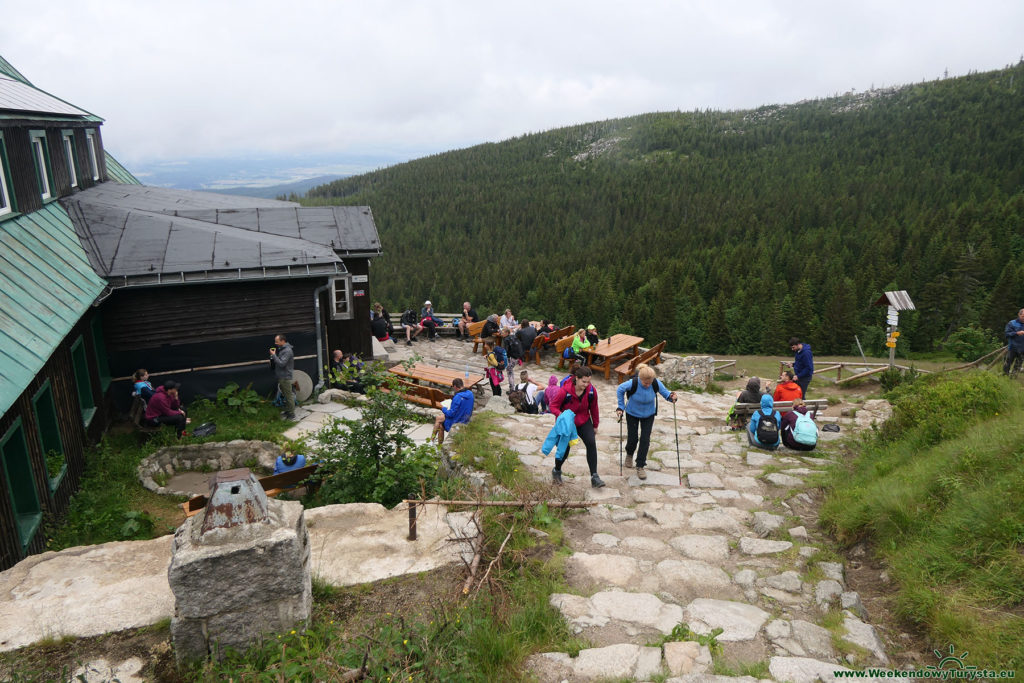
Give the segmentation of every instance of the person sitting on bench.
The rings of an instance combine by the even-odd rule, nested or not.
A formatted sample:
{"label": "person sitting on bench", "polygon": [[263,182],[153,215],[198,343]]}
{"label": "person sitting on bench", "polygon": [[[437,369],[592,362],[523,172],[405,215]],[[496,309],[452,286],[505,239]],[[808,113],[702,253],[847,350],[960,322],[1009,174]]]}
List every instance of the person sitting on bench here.
{"label": "person sitting on bench", "polygon": [[780,377],[779,381],[772,396],[774,401],[790,401],[802,398],[803,394],[802,390],[799,385],[794,380],[794,372],[791,370],[786,370]]}
{"label": "person sitting on bench", "polygon": [[273,473],[275,475],[284,473],[301,468],[306,466],[306,459],[305,455],[299,454],[294,454],[290,449],[286,449],[283,454],[277,457],[274,468]]}
{"label": "person sitting on bench", "polygon": [[155,391],[149,379],[149,374],[147,370],[143,368],[136,371],[133,375],[133,396],[138,396],[148,403]]}
{"label": "person sitting on bench", "polygon": [[169,380],[162,386],[157,388],[148,402],[145,414],[145,419],[150,426],[170,425],[175,428],[178,438],[182,437],[186,427],[191,422],[182,408],[178,397],[180,384],[173,380]]}
{"label": "person sitting on bench", "polygon": [[747,431],[749,444],[754,447],[773,451],[777,449],[781,442],[781,417],[778,411],[774,411],[774,402],[772,396],[765,394],[760,398],[760,407],[752,416]]}
{"label": "person sitting on bench", "polygon": [[446,431],[450,431],[454,424],[463,423],[468,423],[474,406],[474,398],[472,390],[465,388],[463,380],[459,378],[454,378],[451,385],[456,392],[451,400],[450,408],[441,408],[442,414],[435,417],[434,429],[430,439],[437,438],[438,445],[442,445]]}

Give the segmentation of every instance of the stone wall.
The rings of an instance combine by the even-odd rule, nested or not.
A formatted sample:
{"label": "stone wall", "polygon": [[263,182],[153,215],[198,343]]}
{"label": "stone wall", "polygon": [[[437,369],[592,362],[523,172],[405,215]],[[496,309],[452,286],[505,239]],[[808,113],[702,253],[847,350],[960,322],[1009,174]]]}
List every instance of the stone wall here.
{"label": "stone wall", "polygon": [[713,379],[715,373],[713,356],[688,356],[682,357],[670,356],[665,354],[661,365],[655,366],[660,378],[667,382],[676,381],[683,385],[706,389]]}
{"label": "stone wall", "polygon": [[277,457],[282,454],[282,449],[274,443],[263,441],[234,440],[227,442],[214,442],[165,447],[144,459],[138,466],[137,476],[144,487],[156,493],[192,497],[192,493],[174,490],[161,486],[153,479],[161,472],[169,478],[179,471],[218,471],[250,466],[246,463],[257,462],[258,466],[269,470],[273,468]]}

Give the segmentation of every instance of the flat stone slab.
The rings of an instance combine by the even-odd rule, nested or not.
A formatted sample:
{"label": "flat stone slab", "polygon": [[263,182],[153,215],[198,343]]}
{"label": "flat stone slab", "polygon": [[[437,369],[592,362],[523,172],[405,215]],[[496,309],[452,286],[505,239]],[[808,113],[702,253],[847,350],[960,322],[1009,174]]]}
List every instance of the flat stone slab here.
{"label": "flat stone slab", "polygon": [[647,593],[630,593],[617,590],[598,592],[589,599],[569,594],[551,594],[550,604],[561,611],[570,622],[582,626],[602,626],[613,620],[642,627],[651,628],[666,634],[682,621],[683,611],[680,606],[664,602],[654,595]]}
{"label": "flat stone slab", "polygon": [[781,516],[761,511],[753,512],[753,526],[756,533],[760,536],[764,537],[779,529],[786,520]]}
{"label": "flat stone slab", "polygon": [[699,560],[707,562],[720,562],[726,560],[729,554],[728,538],[724,536],[712,535],[698,535],[693,534],[677,536],[669,540],[669,544],[683,555],[691,559]]}
{"label": "flat stone slab", "polygon": [[687,475],[688,485],[693,488],[721,489],[725,487],[720,477],[716,474],[705,472],[694,472]]}
{"label": "flat stone slab", "polygon": [[873,626],[861,621],[847,611],[844,615],[843,627],[845,632],[842,639],[868,650],[874,658],[876,664],[887,665],[889,660],[885,652],[884,645]]}
{"label": "flat stone slab", "polygon": [[566,561],[566,572],[573,581],[573,585],[590,585],[627,587],[635,583],[639,576],[637,559],[626,555],[592,554],[578,552],[569,557]]}
{"label": "flat stone slab", "polygon": [[771,615],[755,606],[744,603],[712,599],[700,598],[693,601],[685,608],[683,616],[690,629],[701,635],[709,635],[714,628],[722,628],[723,632],[716,638],[723,642],[739,642],[753,640]]}
{"label": "flat stone slab", "polygon": [[786,541],[778,541],[756,538],[744,537],[740,539],[739,545],[741,552],[750,555],[758,555],[773,554],[785,551],[793,547],[792,542]]}
{"label": "flat stone slab", "polygon": [[[828,683],[837,680],[833,672],[838,671],[849,671],[849,669],[830,662],[821,661],[804,657],[777,657],[770,658],[769,671],[773,679],[793,683],[817,683],[821,681]],[[861,680],[872,680],[870,679],[857,679]]]}
{"label": "flat stone slab", "polygon": [[605,548],[613,548],[619,545],[619,539],[613,535],[605,533],[596,533],[591,538],[590,542]]}
{"label": "flat stone slab", "polygon": [[799,574],[796,571],[791,570],[778,574],[764,578],[765,585],[776,589],[793,593],[800,593],[802,589],[802,582]]}
{"label": "flat stone slab", "polygon": [[622,496],[621,492],[616,489],[609,486],[606,486],[602,488],[593,488],[591,487],[586,490],[585,497],[587,501],[598,501],[613,500],[621,498]]}
{"label": "flat stone slab", "polygon": [[633,474],[629,475],[628,482],[630,486],[679,486],[679,478],[677,473],[674,468],[669,471],[656,471],[646,470],[647,478],[641,481],[636,475],[634,470],[630,470]]}
{"label": "flat stone slab", "polygon": [[765,480],[775,485],[790,488],[803,486],[804,484],[803,480],[795,477],[779,473],[772,473],[765,476]]}
{"label": "flat stone slab", "polygon": [[715,509],[699,511],[691,515],[689,520],[690,528],[704,530],[718,530],[728,532],[737,535],[743,533],[743,528],[741,524],[738,520],[723,509]]}
{"label": "flat stone slab", "polygon": [[671,506],[663,506],[658,503],[653,503],[646,507],[643,512],[644,516],[654,520],[659,526],[667,528],[679,528],[685,526],[688,516],[686,513]]}
{"label": "flat stone slab", "polygon": [[677,560],[672,559],[659,562],[656,567],[657,572],[662,581],[662,585],[671,588],[674,584],[702,594],[706,594],[712,591],[719,591],[730,586],[732,582],[728,574],[720,568],[702,561],[689,559]]}
{"label": "flat stone slab", "polygon": [[120,630],[147,626],[173,615],[174,599],[168,583],[167,573],[171,558],[171,535],[146,541],[113,542],[32,555],[0,574],[0,612],[5,616],[0,621],[0,651],[12,650],[46,638],[70,636],[87,637]]}
{"label": "flat stone slab", "polygon": [[749,451],[746,456],[746,460],[747,464],[753,467],[760,467],[771,464],[774,462],[773,456],[761,452]]}
{"label": "flat stone slab", "polygon": [[531,656],[527,661],[527,669],[542,676],[542,680],[559,680],[592,681],[614,679],[647,680],[657,674],[661,667],[661,649],[626,643],[622,643],[604,647],[581,650],[575,659],[564,653],[547,653]]}

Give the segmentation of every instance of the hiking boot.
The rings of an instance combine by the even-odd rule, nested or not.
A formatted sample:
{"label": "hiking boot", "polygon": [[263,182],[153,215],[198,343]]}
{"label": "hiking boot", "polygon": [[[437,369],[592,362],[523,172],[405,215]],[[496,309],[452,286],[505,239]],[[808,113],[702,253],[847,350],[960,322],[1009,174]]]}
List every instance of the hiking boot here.
{"label": "hiking boot", "polygon": [[605,481],[604,483],[597,473],[591,475],[591,484],[593,488],[600,488],[606,486]]}
{"label": "hiking boot", "polygon": [[407,340],[406,343],[407,346],[411,346],[412,345],[412,341],[411,340]]}
{"label": "hiking boot", "polygon": [[627,455],[625,460],[624,467],[625,468],[633,468],[634,464],[633,456],[631,455]]}
{"label": "hiking boot", "polygon": [[636,470],[637,477],[641,480],[645,480],[647,477],[647,475],[644,467],[638,467]]}
{"label": "hiking boot", "polygon": [[552,483],[559,486],[563,484],[562,478],[561,471],[556,468],[552,468]]}

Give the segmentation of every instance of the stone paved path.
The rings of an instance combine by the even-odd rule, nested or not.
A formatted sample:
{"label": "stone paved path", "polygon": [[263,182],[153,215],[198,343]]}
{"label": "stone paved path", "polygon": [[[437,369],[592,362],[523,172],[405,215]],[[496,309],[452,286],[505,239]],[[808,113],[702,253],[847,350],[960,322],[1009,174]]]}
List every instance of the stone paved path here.
{"label": "stone paved path", "polygon": [[[561,651],[534,655],[527,664],[539,681],[644,680],[667,675],[669,681],[740,680],[712,674],[714,667],[710,649],[690,640],[649,647],[680,623],[701,636],[720,628],[721,659],[735,672],[741,663],[766,663],[771,679],[799,683],[833,679],[833,671],[851,666],[888,665],[884,646],[857,594],[847,589],[843,564],[822,559],[815,501],[805,492],[806,482],[834,456],[828,443],[842,435],[822,431],[818,449],[811,454],[782,450],[772,453],[749,448],[743,433],[724,430],[724,419],[733,396],[681,392],[677,406],[678,452],[671,405],[663,402],[653,430],[647,480],[640,481],[633,470],[619,469],[619,432],[615,417],[615,383],[594,377],[600,398],[599,473],[608,485],[602,489],[591,489],[584,451],[578,445],[563,468],[565,485],[558,495],[602,503],[565,521],[566,540],[573,552],[566,564],[570,593],[552,595],[551,604],[562,612],[571,629],[594,645],[573,657]],[[513,414],[505,397],[494,397],[482,409],[502,414],[500,421],[507,429],[507,444],[538,479],[549,481],[553,458],[543,457],[539,449],[554,417]],[[838,418],[838,407],[819,417],[819,422],[841,422],[844,432],[887,418],[884,402],[869,400],[854,419]],[[419,343],[414,350],[441,363],[462,362],[471,346],[444,339],[434,344]],[[544,385],[554,367],[528,365],[532,378]],[[831,631],[820,624],[831,609],[834,623]]]}

